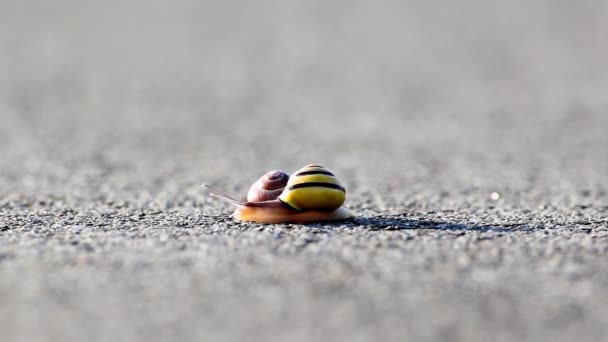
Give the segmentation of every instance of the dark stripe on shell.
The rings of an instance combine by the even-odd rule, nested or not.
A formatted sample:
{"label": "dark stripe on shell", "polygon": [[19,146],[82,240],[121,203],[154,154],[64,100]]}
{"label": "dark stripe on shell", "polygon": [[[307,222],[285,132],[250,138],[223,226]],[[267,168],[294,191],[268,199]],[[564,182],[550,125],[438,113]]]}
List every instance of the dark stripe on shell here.
{"label": "dark stripe on shell", "polygon": [[336,189],[345,192],[345,188],[337,184],[328,183],[320,182],[309,182],[305,183],[295,184],[288,187],[288,190],[292,190],[300,188],[315,187],[322,187]]}
{"label": "dark stripe on shell", "polygon": [[303,211],[292,206],[286,202],[285,202],[279,198],[278,197],[279,202],[286,207],[287,207],[296,211],[302,212],[300,211]]}
{"label": "dark stripe on shell", "polygon": [[308,175],[314,175],[321,174],[330,176],[334,177],[336,176],[332,173],[328,171],[318,170],[313,170],[309,171],[305,171],[301,172],[295,174],[296,177]]}

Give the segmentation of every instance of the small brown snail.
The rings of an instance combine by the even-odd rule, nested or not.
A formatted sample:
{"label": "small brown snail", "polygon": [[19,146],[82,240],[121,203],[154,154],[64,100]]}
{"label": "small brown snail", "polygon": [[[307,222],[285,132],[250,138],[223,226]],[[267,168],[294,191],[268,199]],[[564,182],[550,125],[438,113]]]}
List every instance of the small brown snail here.
{"label": "small brown snail", "polygon": [[353,212],[342,206],[345,200],[345,189],[332,172],[318,165],[310,164],[297,171],[291,176],[281,171],[270,171],[253,184],[248,193],[247,202],[241,202],[226,194],[206,184],[202,184],[209,190],[211,195],[232,204],[237,207],[234,213],[235,218],[242,221],[252,221],[262,223],[277,223],[288,222],[303,223],[346,219],[354,217]]}

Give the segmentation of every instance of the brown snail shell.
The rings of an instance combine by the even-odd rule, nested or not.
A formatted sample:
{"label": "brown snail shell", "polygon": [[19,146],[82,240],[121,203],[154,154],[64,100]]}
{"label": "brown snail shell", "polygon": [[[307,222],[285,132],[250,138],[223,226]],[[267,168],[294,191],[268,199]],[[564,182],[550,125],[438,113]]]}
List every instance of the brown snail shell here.
{"label": "brown snail shell", "polygon": [[247,197],[247,202],[258,202],[276,200],[283,191],[289,180],[289,175],[282,171],[278,170],[274,170],[268,172],[258,179],[251,187],[248,192]]}

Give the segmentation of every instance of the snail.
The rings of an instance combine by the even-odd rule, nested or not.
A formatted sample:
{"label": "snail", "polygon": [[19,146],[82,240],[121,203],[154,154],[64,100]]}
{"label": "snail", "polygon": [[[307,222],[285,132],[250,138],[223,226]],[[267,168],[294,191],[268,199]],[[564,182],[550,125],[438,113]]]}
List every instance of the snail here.
{"label": "snail", "polygon": [[268,172],[252,185],[248,193],[246,202],[241,202],[226,194],[206,184],[202,185],[209,190],[211,196],[221,199],[237,207],[234,213],[235,218],[242,221],[251,221],[261,223],[281,223],[285,222],[304,223],[346,219],[354,217],[352,211],[342,206],[345,200],[346,190],[332,172],[319,165],[311,164],[298,170],[291,176],[281,171],[276,170]]}

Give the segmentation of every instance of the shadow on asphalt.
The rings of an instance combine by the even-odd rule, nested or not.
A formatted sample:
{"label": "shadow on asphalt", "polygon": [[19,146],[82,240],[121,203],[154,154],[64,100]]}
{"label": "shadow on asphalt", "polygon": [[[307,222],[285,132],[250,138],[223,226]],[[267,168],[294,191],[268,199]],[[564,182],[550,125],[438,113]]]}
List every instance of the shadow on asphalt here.
{"label": "shadow on asphalt", "polygon": [[488,231],[499,232],[511,232],[522,229],[516,229],[520,226],[526,230],[532,229],[523,223],[498,225],[481,225],[454,223],[434,220],[414,219],[404,217],[400,215],[384,215],[386,216],[362,217],[355,218],[351,221],[354,225],[363,226],[371,230],[408,230],[419,229],[442,230],[469,231],[477,231],[484,232]]}

